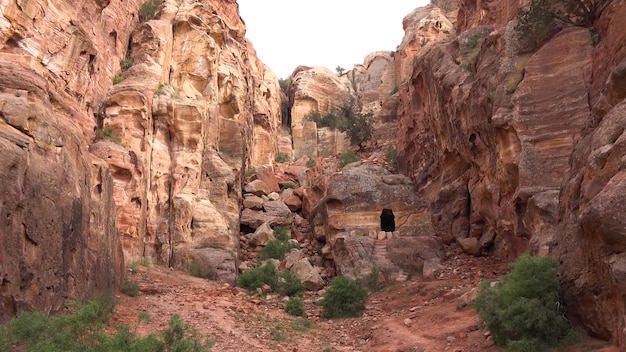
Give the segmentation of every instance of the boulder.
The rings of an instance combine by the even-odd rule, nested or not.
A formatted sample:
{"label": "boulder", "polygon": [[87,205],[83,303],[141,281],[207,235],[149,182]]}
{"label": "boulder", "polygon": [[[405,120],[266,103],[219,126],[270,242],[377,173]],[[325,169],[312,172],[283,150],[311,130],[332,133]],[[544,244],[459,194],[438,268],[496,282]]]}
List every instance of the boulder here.
{"label": "boulder", "polygon": [[310,291],[316,291],[320,289],[325,285],[324,281],[321,277],[317,268],[312,266],[307,258],[302,258],[296,263],[292,267],[290,271],[295,277],[299,278],[306,289]]}

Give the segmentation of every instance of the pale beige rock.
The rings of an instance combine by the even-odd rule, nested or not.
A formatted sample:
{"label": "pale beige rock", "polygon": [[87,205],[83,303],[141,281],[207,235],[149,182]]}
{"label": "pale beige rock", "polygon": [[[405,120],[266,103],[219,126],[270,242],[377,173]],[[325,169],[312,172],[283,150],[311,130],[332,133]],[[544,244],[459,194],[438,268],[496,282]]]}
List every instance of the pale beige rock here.
{"label": "pale beige rock", "polygon": [[278,200],[274,201],[267,201],[263,203],[263,208],[268,216],[275,217],[286,218],[293,217],[291,211],[283,201]]}
{"label": "pale beige rock", "polygon": [[260,197],[252,194],[248,194],[244,196],[243,203],[242,203],[244,208],[247,208],[257,210],[262,210],[264,200]]}
{"label": "pale beige rock", "polygon": [[300,66],[291,74],[290,99],[293,103],[291,109],[291,124],[294,155],[296,159],[305,156],[332,155],[342,152],[345,145],[343,141],[342,133],[338,131],[324,131],[323,136],[323,143],[318,145],[318,133],[315,123],[304,119],[309,112],[318,112],[323,115],[338,111],[344,104],[349,103],[354,94],[349,81],[345,76],[339,77],[328,69],[321,67],[312,67]]}
{"label": "pale beige rock", "polygon": [[280,198],[287,206],[292,212],[296,212],[301,209],[302,205],[302,201],[300,197],[299,197],[295,194],[293,189],[289,188],[287,188],[282,191],[280,195]]}
{"label": "pale beige rock", "polygon": [[294,264],[290,271],[294,276],[300,279],[305,288],[310,291],[316,291],[323,287],[325,284],[318,271],[318,269],[312,266],[307,258],[301,258],[298,262]]}
{"label": "pale beige rock", "polygon": [[268,223],[264,223],[257,228],[253,234],[249,236],[249,241],[251,245],[256,246],[264,246],[271,240],[275,240],[274,230],[270,227]]}
{"label": "pale beige rock", "polygon": [[271,191],[267,184],[261,180],[255,180],[253,181],[248,183],[244,186],[244,190],[245,192],[254,194],[258,196],[266,195],[264,196],[266,196],[271,193]]}

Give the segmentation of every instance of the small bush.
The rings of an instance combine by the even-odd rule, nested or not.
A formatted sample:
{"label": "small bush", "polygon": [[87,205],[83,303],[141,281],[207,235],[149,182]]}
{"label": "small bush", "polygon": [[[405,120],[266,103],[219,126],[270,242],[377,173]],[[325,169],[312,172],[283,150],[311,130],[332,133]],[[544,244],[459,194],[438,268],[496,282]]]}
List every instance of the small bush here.
{"label": "small bush", "polygon": [[399,85],[395,85],[393,89],[390,91],[389,95],[391,96],[395,94],[399,91]]}
{"label": "small bush", "polygon": [[351,163],[356,162],[361,160],[361,158],[353,151],[347,151],[343,153],[342,153],[339,158],[339,164],[342,168],[348,164]]}
{"label": "small bush", "polygon": [[124,58],[120,63],[121,68],[123,72],[128,70],[133,64],[132,60],[129,58]]}
{"label": "small bush", "polygon": [[115,75],[112,80],[113,85],[116,85],[120,83],[124,80],[123,76],[118,74],[119,75]]}
{"label": "small bush", "polygon": [[288,336],[285,334],[280,326],[276,325],[271,329],[270,334],[273,340],[276,341],[284,341],[286,340]]}
{"label": "small bush", "polygon": [[135,297],[139,295],[140,290],[138,285],[136,281],[132,279],[127,279],[121,284],[120,289],[120,291],[125,294],[131,297]]}
{"label": "small bush", "polygon": [[345,277],[337,277],[331,281],[327,290],[324,295],[322,302],[322,306],[324,307],[323,316],[327,318],[359,317],[364,312],[368,294],[366,289],[362,285],[360,280],[356,280]]}
{"label": "small bush", "polygon": [[257,172],[258,171],[254,168],[251,169],[246,171],[245,173],[245,177],[249,177],[256,174]]}
{"label": "small bush", "polygon": [[295,296],[300,295],[304,292],[305,288],[302,283],[300,279],[299,279],[288,271],[280,272],[277,282],[277,287],[273,288],[276,291],[284,295],[289,296]]}
{"label": "small bush", "polygon": [[316,162],[315,159],[309,156],[307,161],[306,163],[306,167],[308,168],[312,168],[316,166]]}
{"label": "small bush", "polygon": [[274,259],[280,260],[284,259],[285,255],[291,248],[287,243],[274,239],[276,240],[271,240],[259,251],[258,256],[259,260]]}
{"label": "small bush", "polygon": [[286,227],[280,226],[277,226],[273,227],[274,234],[277,240],[283,242],[287,242],[290,238],[290,229]]}
{"label": "small bush", "polygon": [[293,183],[289,182],[287,183],[285,183],[282,188],[285,189],[291,189],[295,188],[295,185]]}
{"label": "small bush", "polygon": [[278,277],[276,267],[272,262],[268,261],[262,266],[249,270],[245,271],[238,277],[237,282],[237,286],[247,289],[249,291],[255,291],[256,289],[261,287],[265,284],[269,285],[272,287],[277,287],[278,283]]}
{"label": "small bush", "polygon": [[483,282],[480,287],[479,293],[473,305],[482,320],[493,337],[496,344],[507,347],[514,351],[534,351],[543,350],[545,346],[555,346],[570,333],[570,328],[564,316],[560,283],[557,276],[557,268],[550,258],[542,257],[520,256],[511,266],[511,272],[502,278],[501,282],[493,286],[488,282]]}
{"label": "small bush", "polygon": [[141,7],[139,11],[139,18],[141,22],[144,22],[155,18],[164,0],[147,0]]}
{"label": "small bush", "polygon": [[362,147],[364,143],[372,139],[374,131],[373,124],[374,118],[372,112],[370,112],[365,114],[359,113],[354,114],[352,113],[347,116],[347,120],[345,132],[350,140],[351,145]]}
{"label": "small bush", "polygon": [[96,132],[96,140],[107,140],[117,144],[121,144],[121,138],[117,136],[113,129],[109,128],[103,128],[101,129],[97,129]]}
{"label": "small bush", "polygon": [[298,317],[303,317],[305,314],[305,309],[301,298],[297,297],[290,297],[290,298],[285,307],[284,311],[290,315]]}
{"label": "small bush", "polygon": [[288,154],[279,152],[275,158],[275,161],[278,163],[284,163],[288,161],[289,161],[289,156]]}

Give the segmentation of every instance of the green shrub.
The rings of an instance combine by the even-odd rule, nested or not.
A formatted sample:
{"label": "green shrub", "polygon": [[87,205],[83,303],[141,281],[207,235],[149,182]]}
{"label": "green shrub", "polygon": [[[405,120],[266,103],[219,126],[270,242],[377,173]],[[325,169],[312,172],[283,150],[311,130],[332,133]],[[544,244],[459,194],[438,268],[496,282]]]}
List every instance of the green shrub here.
{"label": "green shrub", "polygon": [[258,255],[258,259],[262,260],[271,259],[275,259],[280,260],[284,259],[286,253],[291,249],[289,245],[282,241],[274,239],[267,242],[267,244],[259,251]]}
{"label": "green shrub", "polygon": [[287,242],[290,238],[290,229],[287,227],[280,226],[276,226],[272,228],[274,232],[274,234],[277,240],[283,242]]}
{"label": "green shrub", "polygon": [[135,297],[139,295],[140,290],[138,285],[136,281],[132,279],[127,279],[121,284],[120,289],[120,291],[125,294],[131,297]]}
{"label": "green shrub", "polygon": [[351,145],[362,147],[364,143],[372,139],[374,131],[373,126],[373,122],[374,120],[372,111],[363,115],[362,113],[350,114],[347,116],[347,120],[345,132],[350,140]]}
{"label": "green shrub", "polygon": [[312,168],[316,166],[316,162],[315,159],[309,156],[307,161],[306,163],[306,167],[308,168]]}
{"label": "green shrub", "polygon": [[112,80],[113,85],[115,85],[121,83],[123,80],[124,79],[122,75],[121,75],[118,74],[114,76]]}
{"label": "green shrub", "polygon": [[279,152],[275,158],[275,161],[278,163],[284,163],[288,161],[289,161],[289,155],[285,153]]}
{"label": "green shrub", "polygon": [[339,164],[342,168],[348,164],[351,163],[359,161],[361,159],[355,152],[350,150],[345,152],[340,155],[339,160]]}
{"label": "green shrub", "polygon": [[305,309],[301,298],[299,297],[290,297],[290,298],[285,307],[284,311],[290,315],[298,317],[303,317],[305,314]]}
{"label": "green shrub", "polygon": [[121,68],[123,72],[128,70],[133,64],[132,60],[129,58],[124,58],[120,63]]}
{"label": "green shrub", "polygon": [[121,145],[122,142],[120,137],[117,136],[113,129],[109,128],[103,128],[101,129],[97,129],[96,132],[96,140],[107,140]]}
{"label": "green shrub", "polygon": [[252,292],[266,284],[270,286],[274,292],[275,292],[289,296],[298,295],[304,291],[304,287],[299,279],[287,271],[278,273],[275,265],[270,260],[262,266],[243,272],[237,280],[237,286],[242,287]]}
{"label": "green shrub", "polygon": [[278,277],[275,265],[270,261],[268,261],[262,266],[249,270],[245,271],[238,277],[237,282],[237,286],[244,288],[252,292],[266,284],[272,287],[277,287],[278,283]]}
{"label": "green shrub", "polygon": [[284,184],[282,188],[285,189],[291,189],[295,188],[295,185],[293,183],[289,182],[288,182]]}
{"label": "green shrub", "polygon": [[359,279],[356,280],[345,277],[337,277],[330,282],[328,288],[325,293],[321,304],[324,308],[323,317],[328,318],[360,317],[365,310],[365,305],[367,301],[367,291],[362,285]]}
{"label": "green shrub", "polygon": [[477,312],[498,345],[505,346],[515,351],[534,351],[543,350],[545,346],[553,346],[557,344],[569,334],[570,328],[564,316],[560,283],[558,279],[556,266],[550,258],[542,257],[520,256],[511,266],[511,272],[502,278],[500,283],[492,285],[488,282],[483,282],[480,287],[479,293],[473,304]]}
{"label": "green shrub", "polygon": [[141,7],[139,11],[139,18],[141,22],[143,22],[154,19],[160,8],[164,0],[147,0]]}
{"label": "green shrub", "polygon": [[[17,346],[18,350],[23,350],[36,352],[57,351],[82,351],[105,352],[123,351],[136,352],[163,352],[167,351],[194,352],[207,351],[215,341],[207,338],[202,341],[195,331],[181,321],[178,316],[173,316],[166,331],[159,334],[153,334],[140,338],[125,325],[118,325],[113,334],[105,331],[107,320],[113,310],[114,302],[111,296],[102,297],[83,302],[70,302],[69,306],[73,313],[66,315],[48,316],[40,312],[22,312],[6,325],[0,327],[0,350],[7,351],[12,346]],[[139,314],[138,324],[149,320],[149,314]]]}
{"label": "green shrub", "polygon": [[390,91],[389,95],[391,96],[395,94],[399,91],[399,85],[395,85],[393,89]]}
{"label": "green shrub", "polygon": [[300,279],[299,279],[288,271],[280,272],[277,282],[277,287],[273,288],[277,292],[287,296],[295,296],[300,295],[304,292],[305,288],[302,283]]}
{"label": "green shrub", "polygon": [[278,325],[276,325],[271,329],[270,334],[273,340],[276,341],[284,341],[286,340],[288,336],[283,332],[282,328]]}
{"label": "green shrub", "polygon": [[256,174],[257,172],[258,171],[254,168],[251,169],[246,171],[245,173],[245,177],[249,177]]}

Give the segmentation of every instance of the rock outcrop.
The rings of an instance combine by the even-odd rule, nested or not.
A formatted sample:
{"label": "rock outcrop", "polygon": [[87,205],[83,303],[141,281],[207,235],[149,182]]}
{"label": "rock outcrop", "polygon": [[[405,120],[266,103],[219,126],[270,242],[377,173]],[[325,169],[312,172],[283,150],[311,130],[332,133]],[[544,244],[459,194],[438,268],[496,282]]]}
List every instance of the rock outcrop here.
{"label": "rock outcrop", "polygon": [[340,76],[323,67],[313,67],[299,66],[290,77],[290,90],[289,97],[291,108],[291,128],[293,148],[293,156],[296,160],[303,156],[315,157],[320,156],[330,156],[344,151],[349,144],[344,133],[327,127],[317,127],[315,122],[304,118],[310,113],[317,113],[324,115],[331,113],[337,114],[340,109],[347,104],[350,105],[354,99],[354,90],[345,76]]}
{"label": "rock outcrop", "polygon": [[252,165],[271,165],[278,151],[277,137],[280,124],[280,91],[276,77],[257,57],[252,46],[245,38],[245,26],[239,15],[237,2],[229,0],[164,2],[151,21],[139,22],[138,12],[143,2],[110,0],[76,4],[65,1],[49,2],[29,1],[5,5],[0,16],[0,143],[4,157],[0,170],[4,190],[0,210],[6,220],[0,229],[0,278],[0,320],[5,320],[19,309],[36,308],[52,312],[66,299],[83,297],[116,287],[124,277],[123,265],[144,257],[178,268],[194,268],[231,282],[236,274],[242,172]]}

